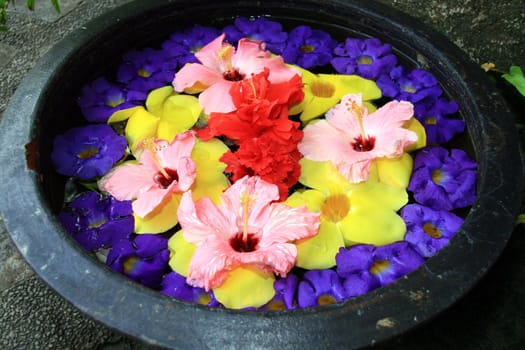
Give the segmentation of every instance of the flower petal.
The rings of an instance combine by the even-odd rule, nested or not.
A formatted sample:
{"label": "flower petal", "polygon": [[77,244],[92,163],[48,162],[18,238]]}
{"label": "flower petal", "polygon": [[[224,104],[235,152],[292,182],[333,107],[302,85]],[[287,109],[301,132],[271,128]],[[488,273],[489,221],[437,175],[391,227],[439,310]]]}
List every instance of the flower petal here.
{"label": "flower petal", "polygon": [[296,242],[297,252],[297,259],[296,266],[306,269],[312,270],[317,269],[326,269],[335,266],[336,262],[335,258],[340,248],[346,246],[342,236],[339,231],[337,224],[327,220],[321,220],[321,224],[317,235],[309,238],[300,240]]}
{"label": "flower petal", "polygon": [[160,120],[160,118],[154,115],[147,111],[143,108],[140,108],[134,113],[129,117],[125,130],[125,134],[132,151],[136,150],[138,144],[144,139],[150,137],[155,137],[157,132],[157,128]]}
{"label": "flower petal", "polygon": [[182,230],[180,230],[169,239],[168,243],[168,247],[170,251],[170,257],[169,264],[173,271],[174,271],[181,275],[186,276],[188,275],[188,271],[191,259],[196,249],[195,245],[185,240],[183,234]]}
{"label": "flower petal", "polygon": [[228,308],[235,309],[241,309],[249,307],[259,307],[265,304],[272,299],[275,294],[273,285],[275,280],[273,274],[261,272],[260,270],[250,267],[239,267],[229,273],[228,277],[224,283],[219,287],[212,289],[217,300],[223,305]]}
{"label": "flower petal", "polygon": [[151,212],[147,216],[143,218],[137,215],[134,215],[135,221],[135,232],[139,234],[144,233],[162,233],[174,227],[178,222],[176,213],[178,208],[181,196],[177,194],[172,194],[163,202],[159,205]]}
{"label": "flower petal", "polygon": [[377,170],[379,181],[392,187],[407,188],[412,173],[413,161],[412,157],[408,153],[404,153],[400,158],[377,158],[373,163],[377,168]]}

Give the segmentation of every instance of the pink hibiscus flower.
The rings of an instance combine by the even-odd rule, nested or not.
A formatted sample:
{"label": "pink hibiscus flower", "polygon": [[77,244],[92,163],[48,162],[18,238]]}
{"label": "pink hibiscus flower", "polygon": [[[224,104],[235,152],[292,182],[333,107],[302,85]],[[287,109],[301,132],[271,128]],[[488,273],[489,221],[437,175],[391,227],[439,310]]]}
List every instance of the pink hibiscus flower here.
{"label": "pink hibiscus flower", "polygon": [[244,38],[239,40],[237,51],[232,45],[224,43],[225,33],[214,40],[194,54],[202,64],[196,63],[187,64],[177,72],[173,81],[174,90],[181,92],[183,91],[191,93],[202,92],[199,96],[199,101],[206,114],[213,112],[227,113],[235,110],[235,106],[229,93],[230,89],[235,82],[243,80],[263,71],[265,67],[270,70],[269,81],[273,83],[287,82],[299,72],[286,66],[281,56],[271,56],[270,52],[263,49],[260,42]]}
{"label": "pink hibiscus flower", "polygon": [[142,153],[137,156],[138,164],[134,162],[127,162],[114,168],[99,181],[98,185],[101,190],[109,193],[118,200],[133,200],[132,207],[134,212],[142,218],[152,211],[170,195],[174,193],[181,193],[189,190],[196,176],[196,167],[194,162],[191,158],[191,153],[195,143],[194,131],[188,131],[178,135],[171,144],[164,140],[146,140],[142,142]]}
{"label": "pink hibiscus flower", "polygon": [[259,178],[246,176],[236,182],[223,193],[221,205],[217,206],[208,198],[204,197],[195,203],[192,198],[191,191],[186,192],[183,196],[177,213],[185,240],[198,246],[190,263],[187,280],[189,284],[209,290],[220,286],[228,276],[228,272],[240,266],[250,265],[266,272],[273,272],[284,277],[296,263],[297,248],[292,242],[296,240],[313,236],[317,233],[319,225],[319,214],[310,212],[304,207],[293,208],[275,201],[279,199],[278,187]]}
{"label": "pink hibiscus flower", "polygon": [[367,107],[363,105],[361,94],[349,94],[343,97],[342,102],[334,107],[326,113],[326,119],[308,125],[304,130],[304,136],[298,147],[305,158],[316,161],[330,161],[344,177],[354,184],[367,180],[372,160],[382,157],[392,158],[399,157],[403,154],[405,147],[417,142],[417,134],[402,127],[413,115],[413,105],[406,101],[391,101],[369,115]]}

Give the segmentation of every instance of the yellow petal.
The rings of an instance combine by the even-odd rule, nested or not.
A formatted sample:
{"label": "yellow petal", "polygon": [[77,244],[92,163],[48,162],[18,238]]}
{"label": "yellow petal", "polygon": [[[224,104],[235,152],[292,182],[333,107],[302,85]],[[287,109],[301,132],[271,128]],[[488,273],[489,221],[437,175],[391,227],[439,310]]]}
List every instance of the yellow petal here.
{"label": "yellow petal", "polygon": [[286,199],[285,204],[291,207],[298,207],[304,205],[306,205],[309,211],[316,212],[320,212],[323,204],[326,198],[320,191],[314,190],[306,190],[301,192],[296,191]]}
{"label": "yellow petal", "polygon": [[132,151],[134,151],[139,143],[145,138],[150,137],[155,137],[157,133],[157,129],[160,119],[160,118],[150,113],[143,108],[136,111],[129,119],[126,125],[125,133],[128,143],[131,147]]}
{"label": "yellow petal", "polygon": [[159,124],[157,137],[171,142],[177,134],[184,132],[194,126],[198,119],[202,109],[196,97],[187,95],[175,95],[167,98],[163,105],[162,117]]}
{"label": "yellow petal", "polygon": [[220,203],[220,196],[229,185],[228,179],[223,172],[227,166],[218,159],[228,150],[227,146],[218,139],[212,139],[205,142],[198,140],[197,141],[192,151],[192,158],[195,162],[197,171],[197,175],[194,183],[192,186],[192,192],[194,200],[204,197],[210,197],[214,203]]}
{"label": "yellow petal", "polygon": [[373,206],[386,209],[393,211],[397,211],[408,202],[408,195],[405,189],[403,188],[389,186],[381,182],[372,182],[366,181],[352,186],[350,194],[351,198],[350,203],[351,208],[354,208],[364,206]]}
{"label": "yellow petal", "polygon": [[403,127],[416,133],[418,140],[413,144],[405,148],[405,151],[408,152],[414,151],[419,149],[425,147],[427,142],[426,137],[426,132],[424,127],[417,119],[413,117],[406,122]]}
{"label": "yellow petal", "polygon": [[339,98],[335,97],[323,97],[313,96],[308,103],[304,105],[303,110],[300,116],[300,120],[304,123],[303,124],[315,118],[323,115],[330,109],[336,105],[340,100]]}
{"label": "yellow petal", "polygon": [[176,93],[171,86],[166,86],[153,90],[149,93],[145,103],[147,110],[151,113],[157,116],[162,118],[163,112],[163,107],[164,103],[168,97]]}
{"label": "yellow petal", "polygon": [[235,268],[230,272],[226,281],[220,287],[212,289],[217,300],[226,307],[232,309],[241,309],[249,307],[259,307],[265,304],[273,298],[275,291],[273,286],[275,279],[273,273],[265,273],[255,268],[248,266]]}
{"label": "yellow petal", "polygon": [[315,236],[306,239],[300,240],[296,242],[297,252],[297,259],[296,266],[307,269],[326,269],[335,266],[336,262],[335,257],[341,247],[346,246],[337,224],[329,221],[322,219],[319,231]]}
{"label": "yellow petal", "polygon": [[139,234],[144,233],[162,233],[174,227],[178,222],[176,213],[180,202],[181,196],[180,194],[173,194],[162,203],[144,218],[139,217],[138,215],[134,214],[135,222],[135,232]]}
{"label": "yellow petal", "polygon": [[128,119],[136,112],[141,109],[143,110],[145,108],[141,106],[135,106],[137,107],[133,107],[116,111],[110,117],[107,122],[108,124],[120,122]]}
{"label": "yellow petal", "polygon": [[372,166],[376,166],[379,179],[379,181],[390,186],[401,188],[405,188],[408,186],[412,172],[413,166],[413,159],[408,153],[404,153],[400,158],[379,158],[375,159]]}
{"label": "yellow petal", "polygon": [[298,180],[304,185],[324,192],[329,191],[336,191],[345,188],[348,182],[329,161],[321,162],[317,162],[303,158],[299,162],[301,166],[301,174]]}
{"label": "yellow petal", "polygon": [[191,260],[196,249],[195,245],[185,240],[183,236],[182,230],[180,230],[170,238],[168,242],[168,246],[170,254],[169,264],[172,270],[183,276],[187,277],[188,273],[188,270]]}
{"label": "yellow petal", "polygon": [[347,246],[357,243],[380,245],[389,244],[398,241],[403,240],[406,230],[405,223],[402,218],[393,211],[388,209],[372,206],[360,206],[356,208],[353,207],[350,214],[343,220],[339,223],[343,237]]}
{"label": "yellow petal", "polygon": [[319,74],[319,77],[332,84],[335,88],[334,97],[340,100],[345,95],[352,93],[361,93],[364,101],[380,98],[382,96],[381,91],[374,81],[366,79],[356,75],[323,74]]}

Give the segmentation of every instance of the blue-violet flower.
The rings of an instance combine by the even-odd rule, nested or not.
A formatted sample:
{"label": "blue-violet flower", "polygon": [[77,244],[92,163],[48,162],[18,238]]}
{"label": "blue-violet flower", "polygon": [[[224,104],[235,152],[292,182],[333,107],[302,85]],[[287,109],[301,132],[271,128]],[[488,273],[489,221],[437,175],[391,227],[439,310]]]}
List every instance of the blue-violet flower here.
{"label": "blue-violet flower", "polygon": [[432,99],[426,103],[419,103],[415,105],[414,114],[424,127],[427,135],[427,144],[432,145],[438,145],[443,144],[451,140],[456,135],[464,131],[465,127],[465,122],[459,119],[447,118],[444,116],[456,113],[458,110],[458,104],[454,101],[450,101],[441,97],[436,99]]}
{"label": "blue-violet flower", "polygon": [[118,67],[117,74],[117,81],[126,85],[128,89],[146,92],[171,84],[177,68],[177,60],[168,56],[168,53],[162,50],[155,50],[151,48],[147,48],[141,51],[130,51],[123,55],[123,63]]}
{"label": "blue-violet flower", "polygon": [[162,49],[166,52],[168,56],[174,58],[177,62],[178,67],[182,67],[187,63],[196,63],[198,61],[194,54],[221,34],[221,31],[215,28],[196,25],[183,31],[177,32],[171,35],[169,39],[162,43]]}
{"label": "blue-violet flower", "polygon": [[164,276],[161,285],[161,293],[178,299],[203,305],[212,306],[219,306],[219,304],[214,297],[212,292],[206,292],[203,288],[193,287],[186,283],[186,277],[185,277],[173,271]]}
{"label": "blue-violet flower", "polygon": [[83,192],[59,212],[58,218],[63,226],[82,247],[89,251],[94,251],[103,248],[110,248],[122,239],[127,239],[133,233],[134,223],[130,201],[119,201],[111,196],[105,196],[95,191]]}
{"label": "blue-violet flower", "polygon": [[286,41],[288,34],[282,30],[282,26],[280,23],[272,21],[264,17],[253,18],[237,17],[233,25],[229,25],[224,28],[228,41],[233,44],[237,43],[242,38],[248,38],[259,41],[264,42],[266,49],[275,54],[281,55],[286,45]]}
{"label": "blue-violet flower", "polygon": [[348,297],[342,283],[341,279],[335,271],[330,269],[325,269],[323,270],[310,270],[305,273],[301,282],[299,283],[297,297],[298,304],[301,308],[333,304],[342,301]]}
{"label": "blue-violet flower", "polygon": [[56,136],[54,140],[53,149],[51,153],[51,158],[57,172],[64,175],[71,176],[81,179],[90,179],[104,175],[111,169],[114,164],[124,156],[127,145],[127,141],[124,137],[117,134],[109,125],[103,124],[94,124],[82,127],[72,128],[62,135]]}
{"label": "blue-violet flower", "polygon": [[286,63],[296,64],[305,69],[309,69],[329,63],[333,56],[332,52],[337,43],[329,34],[321,30],[312,29],[308,26],[298,26],[291,31],[288,36],[287,44],[282,53],[282,56]]}
{"label": "blue-violet flower", "polygon": [[476,175],[477,163],[469,158],[465,152],[459,149],[448,150],[438,146],[424,148],[418,152],[414,161],[414,168],[411,180],[407,190],[414,192],[414,197],[416,202],[437,210],[451,210],[472,205],[476,197]]}
{"label": "blue-violet flower", "polygon": [[337,72],[341,74],[357,74],[367,79],[375,79],[383,74],[388,74],[394,68],[397,63],[397,58],[391,51],[391,46],[388,44],[384,44],[377,38],[362,39],[352,38],[347,38],[345,42],[338,45],[334,50],[334,57],[331,61],[332,65]]}
{"label": "blue-violet flower", "polygon": [[95,123],[105,123],[114,112],[143,104],[147,97],[147,93],[140,91],[128,90],[126,87],[108,82],[105,77],[100,77],[90,84],[83,87],[81,95],[77,102],[86,120]]}
{"label": "blue-violet flower", "polygon": [[365,293],[380,286],[384,286],[409,273],[421,265],[424,261],[423,257],[413,249],[409,243],[404,241],[402,241],[382,246],[364,245],[356,245],[346,249],[342,247],[336,256],[337,268],[337,272],[344,280],[344,286],[348,294],[354,296]]}
{"label": "blue-violet flower", "polygon": [[108,253],[106,264],[115,271],[125,275],[131,279],[151,288],[156,289],[160,289],[161,283],[164,275],[170,271],[168,263],[169,257],[169,252],[167,244],[168,239],[160,235],[152,234],[142,234],[131,237],[129,240],[122,240],[115,245]]}
{"label": "blue-violet flower", "polygon": [[436,210],[417,204],[409,204],[402,209],[400,214],[407,226],[407,232],[405,236],[405,241],[411,243],[415,250],[419,252],[423,257],[427,258],[431,257],[444,247],[455,234],[463,223],[463,219],[447,211],[441,210]]}

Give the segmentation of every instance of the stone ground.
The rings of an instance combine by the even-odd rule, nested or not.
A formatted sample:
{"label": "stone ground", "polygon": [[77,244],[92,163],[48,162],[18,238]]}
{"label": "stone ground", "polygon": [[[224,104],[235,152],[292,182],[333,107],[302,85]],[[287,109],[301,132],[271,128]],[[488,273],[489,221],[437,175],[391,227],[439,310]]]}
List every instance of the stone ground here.
{"label": "stone ground", "polygon": [[[19,255],[9,238],[0,216],[0,349],[101,349],[105,350],[152,349],[148,345],[141,344],[87,318],[46,286],[32,271]],[[481,282],[455,306],[426,325],[386,345],[385,349],[415,349],[423,346],[427,349],[525,349],[525,272],[524,265],[525,231],[519,228],[513,235],[501,259]],[[411,15],[440,31],[461,48],[476,63],[493,62],[504,69],[512,64],[525,65],[525,4],[523,0],[489,1],[485,0],[380,0]],[[56,42],[94,17],[130,0],[59,0],[62,10],[60,14],[55,13],[47,0],[37,0],[35,13],[24,9],[24,1],[18,1],[16,6],[9,9],[9,32],[0,34],[0,118],[11,96],[25,74]]]}

